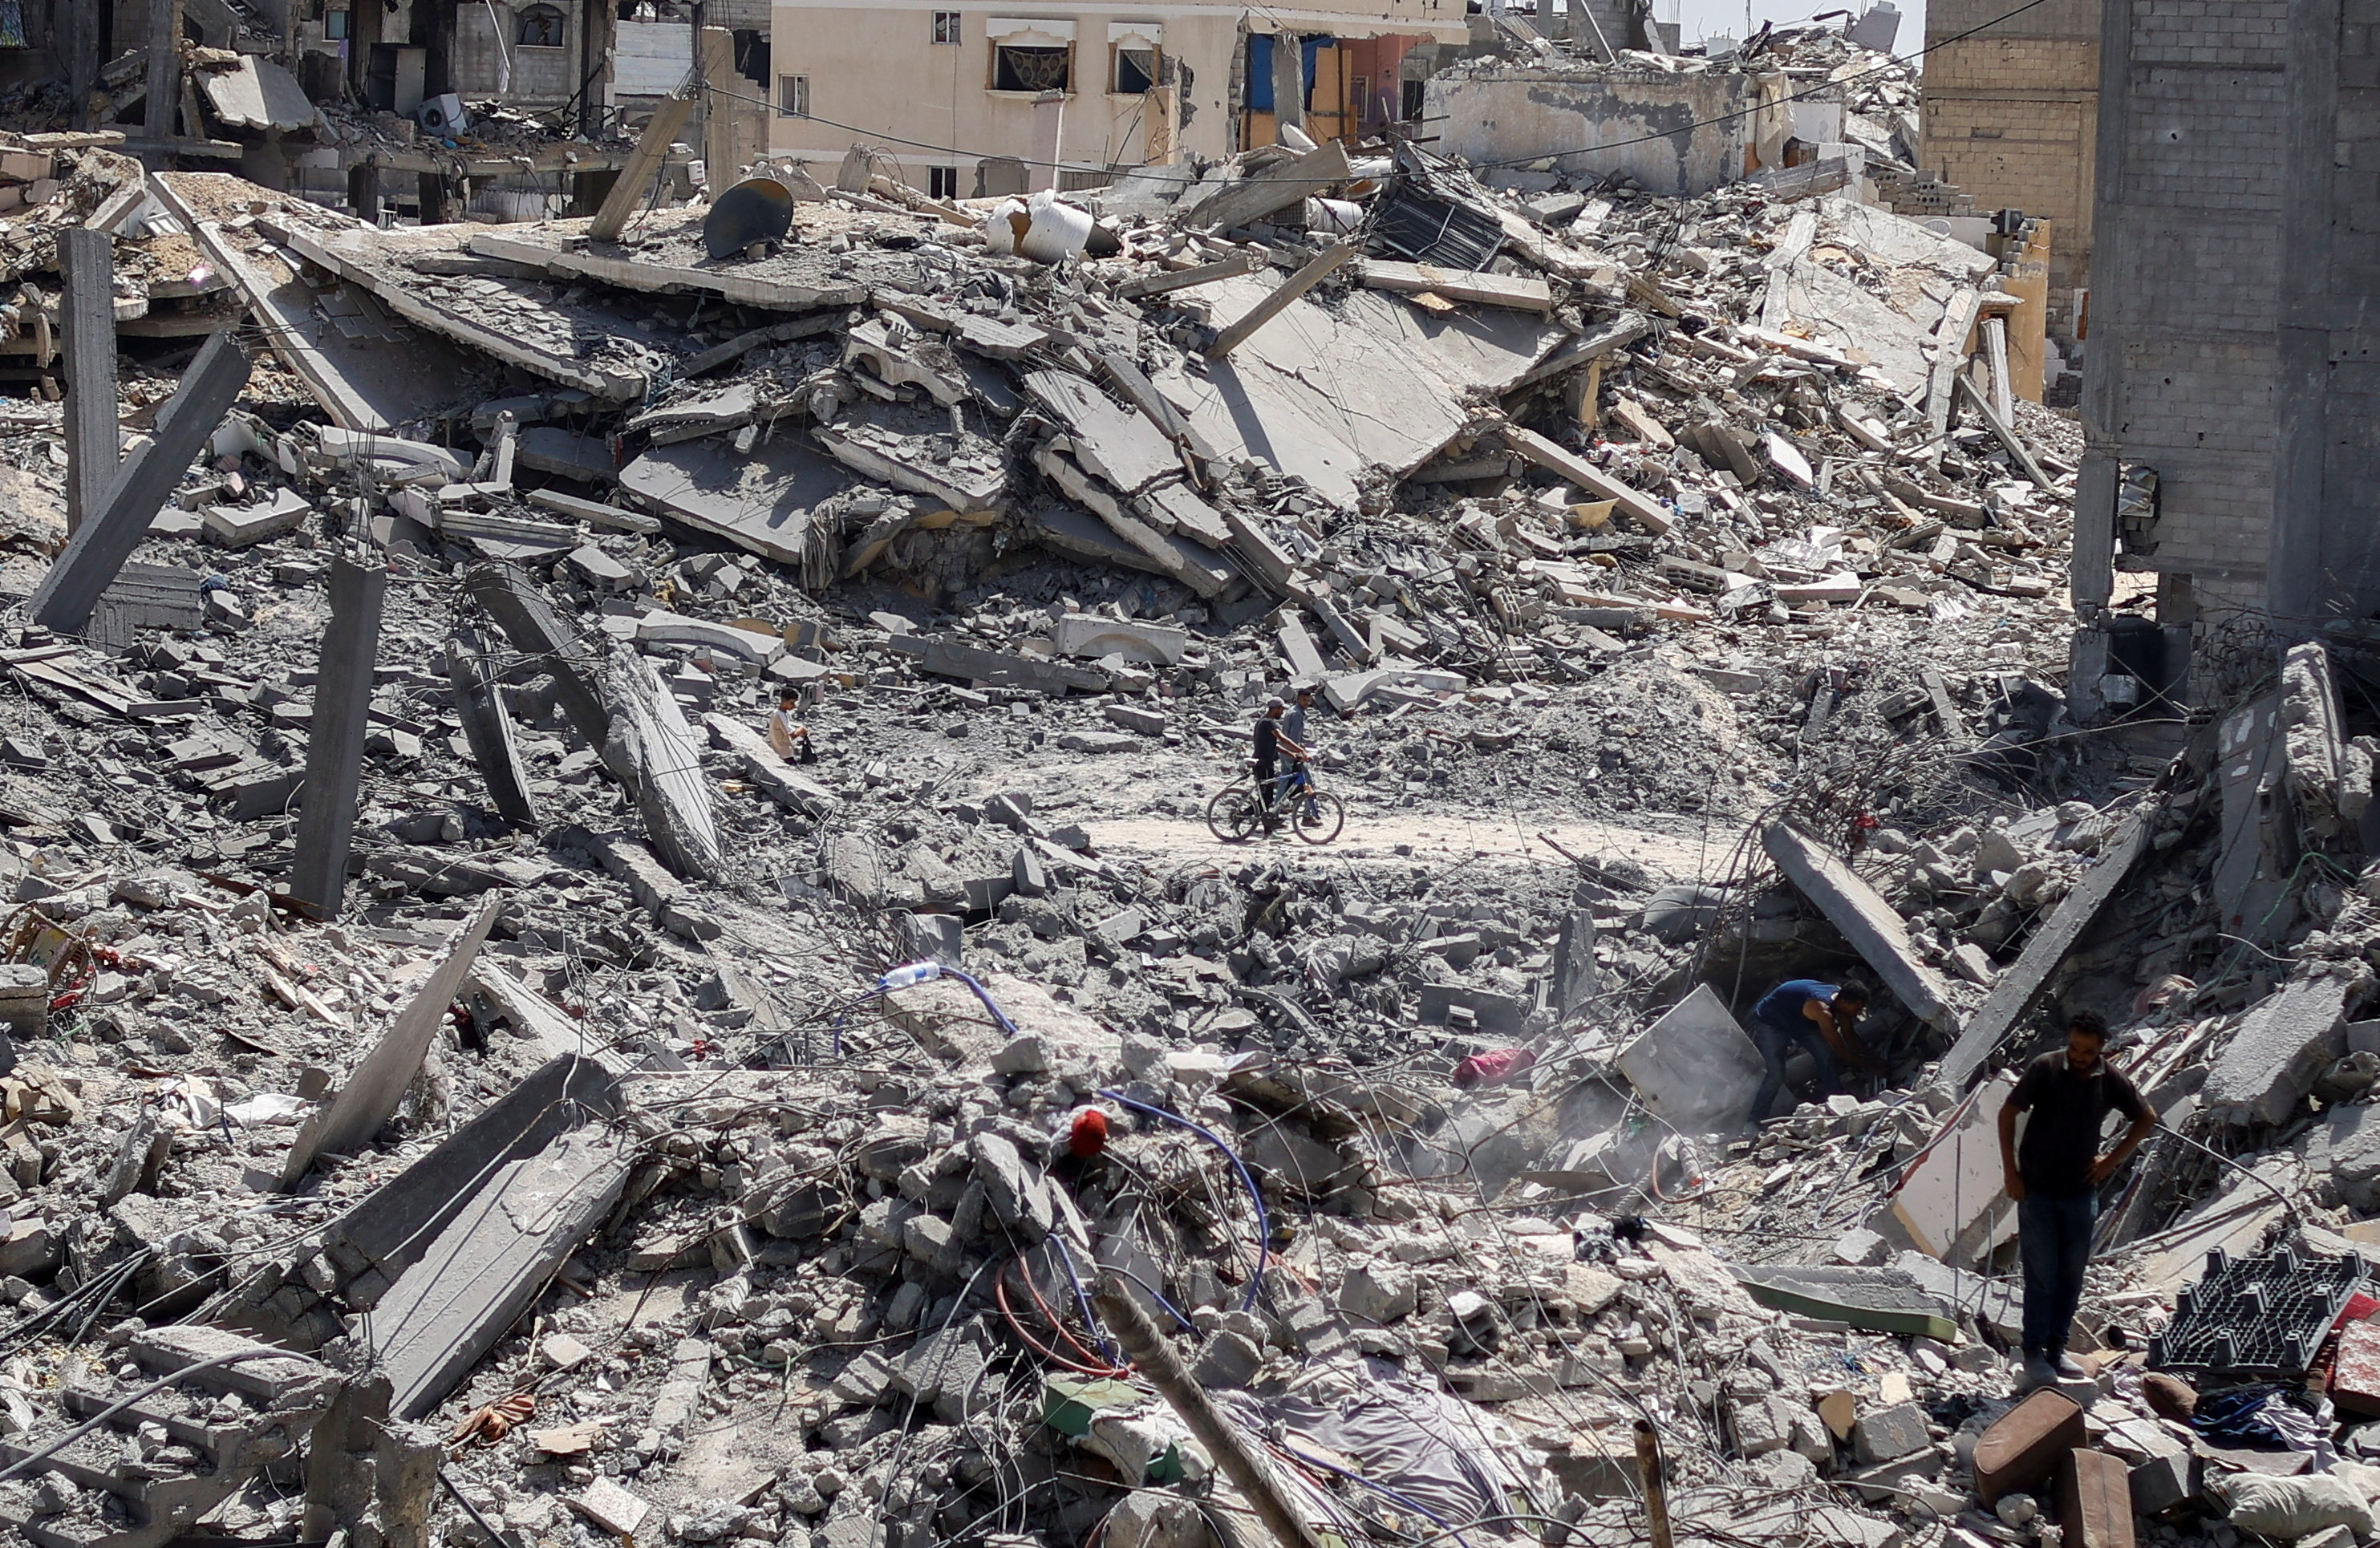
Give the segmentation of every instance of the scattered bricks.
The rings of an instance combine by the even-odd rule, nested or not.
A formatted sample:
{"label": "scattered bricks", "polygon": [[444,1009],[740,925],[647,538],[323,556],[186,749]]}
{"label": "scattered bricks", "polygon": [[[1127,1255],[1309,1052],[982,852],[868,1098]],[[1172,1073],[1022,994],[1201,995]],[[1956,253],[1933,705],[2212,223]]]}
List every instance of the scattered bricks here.
{"label": "scattered bricks", "polygon": [[2058,1488],[2059,1520],[2068,1548],[2134,1548],[2133,1510],[2127,1468],[2119,1459],[2101,1452],[2077,1448],[2067,1453],[2058,1469]]}
{"label": "scattered bricks", "polygon": [[1900,1403],[1861,1417],[1852,1426],[1852,1444],[1856,1458],[1864,1464],[1884,1463],[1905,1457],[1930,1445],[1931,1438],[1923,1411],[1913,1403]]}
{"label": "scattered bricks", "polygon": [[1994,1505],[2004,1494],[2033,1492],[2051,1476],[2063,1457],[2086,1443],[2082,1409],[2063,1394],[2046,1386],[2034,1392],[1991,1425],[1977,1443],[1972,1464],[1979,1499],[1986,1506]]}
{"label": "scattered bricks", "polygon": [[2380,1417],[2380,1319],[2369,1319],[2350,1324],[2340,1333],[2336,1363],[2329,1389],[2333,1404],[2342,1413]]}
{"label": "scattered bricks", "polygon": [[1731,1408],[1730,1419],[1738,1451],[1748,1459],[1791,1446],[1797,1412],[1791,1402],[1771,1395],[1741,1399]]}

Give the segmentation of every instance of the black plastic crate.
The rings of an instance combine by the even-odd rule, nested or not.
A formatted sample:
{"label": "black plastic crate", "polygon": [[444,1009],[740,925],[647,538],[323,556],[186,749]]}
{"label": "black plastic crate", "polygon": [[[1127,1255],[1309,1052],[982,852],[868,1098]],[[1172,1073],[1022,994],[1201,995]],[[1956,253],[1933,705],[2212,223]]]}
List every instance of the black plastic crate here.
{"label": "black plastic crate", "polygon": [[2291,1242],[2265,1254],[2236,1259],[2221,1250],[2210,1252],[2205,1273],[2178,1294],[2175,1313],[2163,1333],[2151,1341],[2149,1364],[2154,1368],[2211,1374],[2294,1376],[2306,1373],[2340,1312],[2371,1276],[2373,1267],[2358,1254],[2322,1256]]}

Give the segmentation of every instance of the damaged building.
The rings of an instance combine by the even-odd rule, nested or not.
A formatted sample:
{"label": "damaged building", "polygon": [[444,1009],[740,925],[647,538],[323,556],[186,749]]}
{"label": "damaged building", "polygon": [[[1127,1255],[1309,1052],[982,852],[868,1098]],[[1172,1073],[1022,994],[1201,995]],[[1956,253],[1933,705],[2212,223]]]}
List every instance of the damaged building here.
{"label": "damaged building", "polygon": [[[337,164],[143,150],[125,124],[6,138],[0,475],[0,1534],[44,1548],[1245,1548],[2354,1545],[2380,1528],[2380,877],[2367,838],[2380,731],[2357,626],[2231,632],[2181,707],[2103,726],[2116,667],[2081,671],[2104,426],[2047,405],[2050,222],[1990,232],[1898,209],[1923,182],[1920,86],[1864,16],[1682,56],[1646,17],[1382,5],[1045,16],[823,7],[756,47],[749,18],[459,13],[449,69],[674,27],[685,56],[608,42],[615,123],[364,141],[393,160]],[[2160,1120],[2104,1186],[2069,1374],[2021,1389],[2022,1256],[1998,1135],[2019,1070],[2090,1011]],[[1777,93],[1704,175],[1484,142],[1488,110],[1415,136],[1408,106],[1518,79],[1609,84]],[[929,132],[843,115],[836,33],[868,21],[989,115]],[[1753,1009],[1779,982],[1872,983],[1851,1090],[1798,1053],[1771,1086]],[[200,123],[282,100],[262,67],[182,51]],[[1265,793],[1251,756],[1276,712],[1307,782]],[[759,152],[717,105],[759,96],[777,145]],[[1175,153],[1146,138],[1178,84]]]}

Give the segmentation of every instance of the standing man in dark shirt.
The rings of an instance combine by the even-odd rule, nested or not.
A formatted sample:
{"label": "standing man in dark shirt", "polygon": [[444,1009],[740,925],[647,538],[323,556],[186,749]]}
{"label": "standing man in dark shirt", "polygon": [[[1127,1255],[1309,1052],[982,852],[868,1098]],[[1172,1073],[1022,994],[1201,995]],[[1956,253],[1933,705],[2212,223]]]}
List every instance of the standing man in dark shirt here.
{"label": "standing man in dark shirt", "polygon": [[[2039,1056],[2025,1070],[1999,1114],[1998,1131],[2008,1195],[2019,1204],[2020,1247],[2025,1279],[2022,1345],[2024,1384],[2029,1387],[2087,1374],[2066,1352],[2067,1338],[2081,1296],[2095,1216],[2098,1187],[2122,1166],[2155,1125],[2156,1114],[2129,1080],[2104,1058],[2108,1028],[2103,1016],[2080,1010],[2070,1019],[2066,1047]],[[2113,1150],[2102,1156],[2097,1151],[2106,1118],[2110,1111],[2124,1113],[2131,1126]],[[2016,1131],[2020,1113],[2032,1115],[2020,1143]]]}

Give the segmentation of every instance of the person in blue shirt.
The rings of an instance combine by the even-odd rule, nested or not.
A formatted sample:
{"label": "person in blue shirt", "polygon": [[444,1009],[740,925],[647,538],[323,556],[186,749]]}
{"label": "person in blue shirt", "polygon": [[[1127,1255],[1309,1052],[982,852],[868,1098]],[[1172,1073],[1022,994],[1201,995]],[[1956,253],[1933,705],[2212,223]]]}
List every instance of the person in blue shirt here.
{"label": "person in blue shirt", "polygon": [[1848,980],[1840,985],[1802,978],[1779,984],[1755,1003],[1751,1015],[1753,1039],[1762,1057],[1766,1070],[1746,1123],[1757,1126],[1786,1084],[1785,1061],[1792,1046],[1805,1048],[1815,1061],[1822,1095],[1841,1092],[1838,1058],[1846,1060],[1864,1070],[1880,1071],[1883,1068],[1856,1038],[1852,1027],[1867,1007],[1871,994],[1864,984]]}

